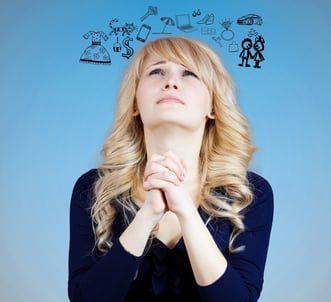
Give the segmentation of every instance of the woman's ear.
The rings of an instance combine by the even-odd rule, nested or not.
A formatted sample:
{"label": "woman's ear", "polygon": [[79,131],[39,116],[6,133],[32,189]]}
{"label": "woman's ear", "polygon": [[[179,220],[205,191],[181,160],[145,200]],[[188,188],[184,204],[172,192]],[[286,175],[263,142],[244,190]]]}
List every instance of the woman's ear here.
{"label": "woman's ear", "polygon": [[213,109],[208,113],[207,117],[210,119],[215,119],[215,113]]}
{"label": "woman's ear", "polygon": [[133,115],[134,117],[139,115],[139,111],[137,105],[136,101],[135,103],[134,101],[132,117]]}

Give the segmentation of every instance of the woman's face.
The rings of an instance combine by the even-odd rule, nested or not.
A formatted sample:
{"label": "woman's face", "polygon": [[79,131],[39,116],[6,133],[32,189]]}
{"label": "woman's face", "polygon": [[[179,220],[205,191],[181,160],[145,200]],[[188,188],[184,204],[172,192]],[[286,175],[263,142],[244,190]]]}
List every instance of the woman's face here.
{"label": "woman's face", "polygon": [[138,85],[136,94],[137,108],[145,128],[149,128],[157,127],[165,123],[173,124],[193,130],[205,126],[207,115],[212,111],[212,103],[210,94],[207,87],[196,75],[183,65],[171,62],[158,57],[153,56],[147,60]]}

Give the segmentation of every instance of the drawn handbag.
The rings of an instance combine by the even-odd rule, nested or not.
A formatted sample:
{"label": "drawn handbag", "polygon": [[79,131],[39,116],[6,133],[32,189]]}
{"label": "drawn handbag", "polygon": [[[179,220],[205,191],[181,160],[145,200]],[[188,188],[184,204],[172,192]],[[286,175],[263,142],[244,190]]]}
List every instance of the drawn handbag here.
{"label": "drawn handbag", "polygon": [[229,44],[228,49],[228,51],[231,52],[237,52],[239,51],[239,47],[237,43],[234,41],[233,41]]}

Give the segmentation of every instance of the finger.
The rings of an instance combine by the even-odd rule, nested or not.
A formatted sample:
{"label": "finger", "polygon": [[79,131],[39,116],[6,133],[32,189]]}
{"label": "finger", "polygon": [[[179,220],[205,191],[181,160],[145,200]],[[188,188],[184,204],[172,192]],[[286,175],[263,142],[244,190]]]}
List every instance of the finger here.
{"label": "finger", "polygon": [[166,209],[167,208],[166,201],[164,195],[164,194],[161,190],[155,189],[151,189],[146,192],[145,206],[147,203],[152,209],[153,213],[163,213]]}
{"label": "finger", "polygon": [[143,186],[145,190],[158,189],[165,189],[169,187],[170,186],[179,186],[181,183],[177,176],[172,172],[168,170],[169,171],[163,171],[155,173],[151,175],[143,182]]}
{"label": "finger", "polygon": [[164,170],[165,169],[172,171],[178,178],[180,181],[184,181],[186,176],[186,166],[184,162],[185,161],[180,160],[180,158],[172,152],[168,151],[163,155],[157,154],[153,154],[148,162],[147,162],[144,174],[144,178],[143,179],[144,181],[151,175]]}
{"label": "finger", "polygon": [[156,161],[150,161],[146,166],[144,173],[143,180],[144,181],[148,180],[147,179],[147,178],[156,173],[165,172],[172,172],[160,162]]}
{"label": "finger", "polygon": [[185,176],[185,172],[184,171],[177,163],[169,157],[164,157],[164,158],[157,161],[151,161],[147,164],[144,175],[144,181],[150,176],[155,174],[158,173],[172,173],[180,182],[184,180]]}
{"label": "finger", "polygon": [[177,186],[181,184],[181,182],[178,178],[176,174],[175,174],[169,170],[163,170],[165,171],[160,171],[152,174],[144,180],[144,183],[151,183],[155,180],[159,180],[164,182],[166,184],[176,185]]}
{"label": "finger", "polygon": [[183,182],[186,176],[186,166],[184,162],[175,154],[171,151],[169,151],[164,154],[165,159],[162,161],[164,162],[166,167],[175,173],[180,180]]}
{"label": "finger", "polygon": [[152,154],[151,158],[147,161],[144,173],[143,180],[147,179],[148,176],[154,173],[155,173],[157,167],[155,164],[165,159],[166,158],[162,155],[158,154]]}

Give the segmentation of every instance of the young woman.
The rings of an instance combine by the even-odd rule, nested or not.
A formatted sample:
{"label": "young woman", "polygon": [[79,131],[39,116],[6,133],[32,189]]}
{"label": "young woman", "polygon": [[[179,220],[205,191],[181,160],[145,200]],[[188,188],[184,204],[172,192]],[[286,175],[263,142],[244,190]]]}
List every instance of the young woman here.
{"label": "young woman", "polygon": [[117,110],[113,129],[103,148],[103,160],[100,168],[89,171],[79,178],[73,190],[70,214],[69,293],[70,301],[191,301],[223,301],[227,302],[246,301],[257,301],[262,289],[264,270],[273,216],[273,197],[271,187],[264,178],[247,170],[255,148],[251,141],[248,124],[236,103],[232,81],[217,55],[206,44],[180,36],[155,40],[146,44],[132,61],[124,77],[118,98]]}

